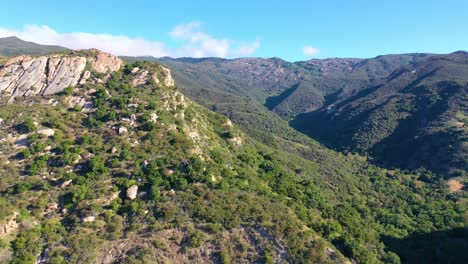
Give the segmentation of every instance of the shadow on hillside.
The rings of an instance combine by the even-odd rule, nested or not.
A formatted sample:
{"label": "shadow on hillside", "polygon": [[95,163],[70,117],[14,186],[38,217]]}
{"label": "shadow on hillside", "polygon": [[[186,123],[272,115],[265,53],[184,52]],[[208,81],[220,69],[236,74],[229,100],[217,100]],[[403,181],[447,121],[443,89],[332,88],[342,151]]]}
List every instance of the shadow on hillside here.
{"label": "shadow on hillside", "polygon": [[382,239],[388,250],[398,253],[402,263],[415,264],[440,264],[460,264],[468,262],[468,228],[458,228],[453,230],[435,232],[422,234],[415,234],[402,239],[399,239],[391,237],[383,237]]}
{"label": "shadow on hillside", "polygon": [[[446,128],[438,130],[430,127],[428,124],[437,122],[442,123],[448,121],[443,119],[443,114],[450,110],[450,95],[455,95],[460,94],[461,87],[454,83],[448,82],[439,83],[434,87],[428,87],[420,86],[418,90],[410,91],[415,97],[412,102],[414,109],[412,113],[408,118],[400,119],[397,126],[392,133],[369,149],[369,153],[372,153],[376,159],[377,163],[393,168],[400,168],[413,170],[422,167],[426,168],[432,171],[448,177],[448,172],[452,167],[466,169],[467,163],[462,159],[456,157],[456,152],[453,148],[463,148],[456,142],[461,142],[463,137],[463,132]],[[431,104],[430,88],[438,90],[439,99]]]}
{"label": "shadow on hillside", "polygon": [[299,86],[299,83],[297,83],[281,93],[279,95],[268,97],[264,105],[266,107],[270,110],[272,110],[277,106],[284,100],[290,96],[294,91],[296,91]]}
{"label": "shadow on hillside", "polygon": [[[396,168],[414,170],[420,168],[424,168],[447,177],[452,177],[449,173],[452,169],[466,170],[468,164],[462,155],[464,147],[462,144],[464,133],[461,129],[455,130],[447,126],[449,113],[457,111],[450,105],[454,105],[451,100],[456,96],[464,98],[463,87],[454,82],[440,82],[430,86],[420,86],[409,88],[403,93],[391,96],[384,102],[377,102],[373,105],[349,117],[353,110],[346,108],[347,101],[340,103],[329,109],[323,109],[299,115],[289,123],[292,127],[325,145],[338,151],[366,151],[374,158],[372,163],[392,169]],[[382,119],[383,124],[397,123],[395,127],[388,126],[392,131],[365,149],[359,149],[359,145],[365,138],[354,140],[355,135],[366,129],[365,125],[373,116],[386,115],[386,119]],[[371,91],[363,91],[351,100],[359,100],[361,96],[365,96]],[[408,112],[411,114],[404,118],[400,117],[400,112]],[[385,107],[393,109],[393,112],[385,109]],[[408,111],[405,105],[412,106]],[[437,123],[435,127],[430,126]],[[367,136],[372,137],[372,133]]]}

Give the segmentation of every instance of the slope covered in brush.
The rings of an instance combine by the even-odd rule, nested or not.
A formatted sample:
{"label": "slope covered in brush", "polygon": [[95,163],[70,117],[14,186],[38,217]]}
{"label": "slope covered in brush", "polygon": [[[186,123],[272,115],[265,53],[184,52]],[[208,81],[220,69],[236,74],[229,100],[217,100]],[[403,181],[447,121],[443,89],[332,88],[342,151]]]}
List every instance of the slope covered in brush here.
{"label": "slope covered in brush", "polygon": [[[217,262],[290,262],[343,263],[350,259],[363,263],[397,262],[412,257],[412,253],[393,246],[392,241],[405,238],[415,234],[449,230],[465,225],[465,198],[457,193],[449,193],[444,184],[420,181],[428,174],[412,175],[384,170],[369,164],[360,156],[345,156],[317,145],[295,145],[290,148],[314,154],[305,159],[305,155],[266,145],[246,135],[228,119],[189,100],[175,88],[169,71],[160,65],[146,62],[138,62],[121,67],[118,71],[100,73],[90,68],[86,82],[65,88],[57,94],[16,97],[11,104],[6,103],[10,96],[4,97],[0,108],[2,123],[0,131],[1,143],[0,216],[3,261],[15,263],[34,263],[38,260],[53,263],[78,263]],[[463,259],[464,250],[446,258]],[[86,51],[72,56],[90,56]]]}
{"label": "slope covered in brush", "polygon": [[380,162],[391,166],[409,169],[425,168],[448,177],[465,176],[468,169],[468,137],[466,125],[468,112],[468,57],[466,52],[458,52],[447,55],[435,55],[413,65],[401,68],[367,89],[352,96],[345,96],[338,99],[331,105],[310,113],[299,115],[293,123],[293,126],[338,149],[347,149],[370,153]]}

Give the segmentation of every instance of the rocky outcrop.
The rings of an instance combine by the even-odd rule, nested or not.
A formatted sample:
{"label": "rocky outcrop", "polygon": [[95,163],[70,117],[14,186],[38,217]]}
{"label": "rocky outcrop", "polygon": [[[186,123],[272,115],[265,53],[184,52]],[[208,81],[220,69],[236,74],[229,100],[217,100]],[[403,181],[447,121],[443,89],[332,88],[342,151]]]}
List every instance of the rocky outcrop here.
{"label": "rocky outcrop", "polygon": [[54,94],[63,91],[66,87],[84,83],[89,79],[91,75],[89,71],[85,70],[88,62],[95,72],[102,73],[107,73],[116,71],[122,66],[122,60],[112,55],[94,50],[92,50],[81,55],[79,52],[70,55],[60,54],[39,57],[21,56],[13,58],[6,62],[0,69],[0,93],[6,96],[10,96],[10,101],[17,96],[45,95]]}
{"label": "rocky outcrop", "polygon": [[128,133],[128,129],[126,127],[122,126],[121,126],[118,131],[119,133],[119,135],[127,134]]}
{"label": "rocky outcrop", "polygon": [[126,194],[127,198],[129,198],[131,200],[135,199],[137,196],[138,191],[138,187],[137,185],[133,185],[131,186],[127,189]]}
{"label": "rocky outcrop", "polygon": [[166,86],[171,87],[175,85],[174,80],[172,77],[171,72],[168,68],[162,67],[164,68],[162,68],[165,74],[164,83]]}
{"label": "rocky outcrop", "polygon": [[37,132],[37,133],[46,137],[49,137],[54,136],[55,132],[54,130],[49,128],[50,129],[42,129]]}
{"label": "rocky outcrop", "polygon": [[141,69],[137,67],[133,68],[131,72],[134,76],[132,83],[135,87],[146,85],[150,79],[151,78],[158,85],[162,83],[163,84],[168,87],[172,87],[175,85],[174,80],[172,77],[171,72],[168,68],[164,67],[161,66],[161,81],[158,77],[158,74],[152,74],[151,76],[149,71],[144,69],[140,70]]}
{"label": "rocky outcrop", "polygon": [[[138,72],[138,69],[137,71],[135,71],[139,73],[134,77],[134,78],[132,82],[133,86],[136,86],[134,87],[145,85],[147,83],[148,73],[150,73],[146,70],[145,70]],[[134,72],[132,69],[132,73],[134,73]],[[139,68],[135,68],[134,70],[137,69]]]}
{"label": "rocky outcrop", "polygon": [[95,221],[95,217],[96,216],[93,215],[89,216],[82,218],[82,220],[84,223],[88,223],[93,222]]}
{"label": "rocky outcrop", "polygon": [[89,60],[91,61],[93,69],[100,73],[114,72],[119,70],[122,64],[122,60],[119,58],[110,54],[102,52],[97,51],[99,50],[93,50],[98,53],[94,58],[90,58]]}

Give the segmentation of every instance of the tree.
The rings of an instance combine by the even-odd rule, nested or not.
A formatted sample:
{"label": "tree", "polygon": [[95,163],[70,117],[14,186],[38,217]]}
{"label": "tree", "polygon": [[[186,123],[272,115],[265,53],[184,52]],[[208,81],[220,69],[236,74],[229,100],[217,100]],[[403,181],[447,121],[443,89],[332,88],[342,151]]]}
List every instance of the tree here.
{"label": "tree", "polygon": [[30,133],[36,130],[37,129],[37,125],[35,123],[32,119],[33,118],[28,117],[21,123],[16,125],[15,128],[19,133],[24,134]]}

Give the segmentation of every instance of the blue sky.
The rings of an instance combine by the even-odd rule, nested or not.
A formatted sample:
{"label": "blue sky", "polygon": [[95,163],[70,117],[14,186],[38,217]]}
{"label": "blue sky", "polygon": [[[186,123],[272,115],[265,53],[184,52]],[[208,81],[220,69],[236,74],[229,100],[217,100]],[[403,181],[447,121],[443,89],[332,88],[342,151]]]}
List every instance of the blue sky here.
{"label": "blue sky", "polygon": [[278,57],[291,61],[303,60],[311,58],[344,57],[373,57],[381,54],[419,52],[447,53],[468,48],[468,0],[394,0],[390,1],[366,0],[290,1],[264,0],[210,1],[206,0],[188,1],[146,1],[142,0],[122,1],[50,1],[24,0],[3,2],[0,20],[0,36],[17,35],[24,39],[46,44],[58,44],[73,48],[88,48],[92,46],[120,55],[186,56],[201,57],[207,56],[232,57],[254,56],[259,57]]}

